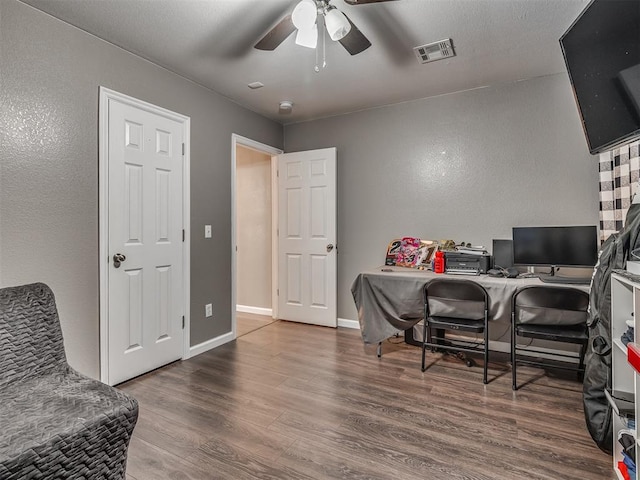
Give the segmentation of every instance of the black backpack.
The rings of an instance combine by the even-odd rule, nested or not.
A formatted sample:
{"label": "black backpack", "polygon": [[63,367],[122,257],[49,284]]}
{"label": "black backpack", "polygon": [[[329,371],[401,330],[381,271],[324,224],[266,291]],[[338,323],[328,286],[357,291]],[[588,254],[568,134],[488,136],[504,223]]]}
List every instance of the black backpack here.
{"label": "black backpack", "polygon": [[585,356],[585,370],[583,386],[583,398],[585,419],[591,436],[601,450],[611,454],[613,446],[612,417],[612,409],[608,402],[604,392],[606,388],[611,388],[611,304],[610,275],[614,269],[624,269],[631,251],[639,246],[640,220],[640,204],[633,204],[628,211],[624,228],[619,232],[610,236],[601,247],[591,284],[588,326],[589,334],[589,342]]}

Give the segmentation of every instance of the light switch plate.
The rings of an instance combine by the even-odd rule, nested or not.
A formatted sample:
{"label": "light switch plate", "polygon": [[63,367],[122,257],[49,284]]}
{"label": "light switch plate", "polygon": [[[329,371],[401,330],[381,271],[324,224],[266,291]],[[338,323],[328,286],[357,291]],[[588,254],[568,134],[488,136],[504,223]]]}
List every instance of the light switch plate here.
{"label": "light switch plate", "polygon": [[212,238],[212,226],[210,225],[205,225],[205,238]]}
{"label": "light switch plate", "polygon": [[212,317],[212,304],[206,304],[205,307],[205,317]]}

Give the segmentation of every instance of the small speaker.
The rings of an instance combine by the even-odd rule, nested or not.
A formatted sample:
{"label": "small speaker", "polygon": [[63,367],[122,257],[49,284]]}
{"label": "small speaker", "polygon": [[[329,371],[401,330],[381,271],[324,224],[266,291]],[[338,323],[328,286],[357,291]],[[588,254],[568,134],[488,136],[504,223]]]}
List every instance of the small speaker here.
{"label": "small speaker", "polygon": [[505,269],[513,267],[513,240],[493,239],[493,248],[492,252],[493,256],[493,268],[501,268]]}

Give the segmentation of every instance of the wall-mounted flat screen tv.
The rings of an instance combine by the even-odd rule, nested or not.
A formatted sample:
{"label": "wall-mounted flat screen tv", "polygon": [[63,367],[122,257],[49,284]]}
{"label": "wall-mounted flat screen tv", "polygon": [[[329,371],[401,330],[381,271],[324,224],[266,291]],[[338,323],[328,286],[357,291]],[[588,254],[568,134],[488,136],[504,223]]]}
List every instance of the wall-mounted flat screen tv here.
{"label": "wall-mounted flat screen tv", "polygon": [[560,39],[562,50],[584,129],[590,153],[594,154],[606,151],[640,136],[640,0],[593,0]]}

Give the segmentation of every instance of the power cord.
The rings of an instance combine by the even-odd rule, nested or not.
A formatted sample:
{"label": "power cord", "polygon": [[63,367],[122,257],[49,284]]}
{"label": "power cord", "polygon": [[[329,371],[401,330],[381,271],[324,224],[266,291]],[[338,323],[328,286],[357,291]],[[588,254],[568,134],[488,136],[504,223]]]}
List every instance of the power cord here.
{"label": "power cord", "polygon": [[393,337],[389,338],[386,339],[387,343],[394,345],[396,345],[401,344],[405,342],[404,338],[400,337],[400,334],[395,334]]}

